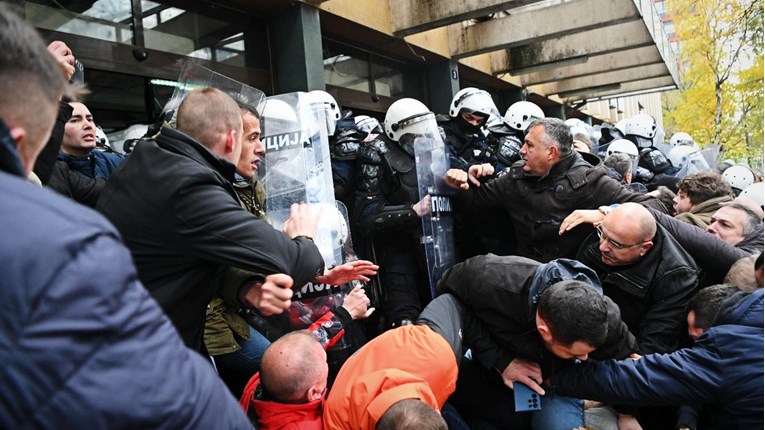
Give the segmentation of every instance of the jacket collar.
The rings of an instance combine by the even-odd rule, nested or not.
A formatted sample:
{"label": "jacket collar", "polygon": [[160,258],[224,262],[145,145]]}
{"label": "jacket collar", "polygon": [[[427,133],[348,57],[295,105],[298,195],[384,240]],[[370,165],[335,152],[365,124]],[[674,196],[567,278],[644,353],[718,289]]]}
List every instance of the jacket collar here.
{"label": "jacket collar", "polygon": [[596,232],[591,233],[589,237],[585,240],[583,252],[586,262],[598,272],[608,274],[600,277],[601,279],[612,274],[618,274],[623,280],[633,284],[643,292],[650,286],[657,270],[661,257],[670,253],[665,248],[667,232],[662,226],[657,224],[657,231],[652,239],[653,245],[651,249],[634,264],[626,266],[611,267],[604,264],[601,259],[601,255],[599,249],[599,240]]}
{"label": "jacket collar", "polygon": [[[588,181],[587,174],[591,168],[601,166],[599,162],[595,165],[588,161],[590,157],[586,161],[578,151],[572,151],[572,154],[556,162],[545,175],[539,176],[527,173],[522,170],[526,162],[522,160],[514,164],[511,169],[510,174],[514,179],[527,178],[531,179],[535,178],[540,182],[547,178],[551,178],[566,177],[574,189],[580,188],[586,185]],[[581,166],[586,167],[583,169],[575,169]]]}
{"label": "jacket collar", "polygon": [[163,127],[155,140],[159,146],[166,150],[182,154],[201,163],[212,167],[221,174],[230,182],[234,182],[235,178],[236,169],[235,165],[224,159],[217,156],[204,146],[189,136],[175,129],[168,127]]}
{"label": "jacket collar", "polygon": [[16,148],[16,143],[10,134],[9,130],[1,118],[0,121],[0,170],[17,176],[25,177],[23,165],[18,155]]}
{"label": "jacket collar", "polygon": [[529,305],[533,315],[535,310],[543,292],[552,285],[561,281],[568,280],[575,280],[584,282],[591,286],[602,296],[603,292],[602,287],[597,275],[593,270],[578,261],[564,258],[560,258],[538,266],[534,276],[529,291]]}

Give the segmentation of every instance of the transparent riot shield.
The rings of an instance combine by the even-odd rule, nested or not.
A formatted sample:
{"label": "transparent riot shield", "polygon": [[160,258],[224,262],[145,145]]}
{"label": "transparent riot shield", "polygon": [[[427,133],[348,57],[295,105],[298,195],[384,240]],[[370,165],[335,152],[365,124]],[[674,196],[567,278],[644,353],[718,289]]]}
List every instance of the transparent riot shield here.
{"label": "transparent riot shield", "polygon": [[191,61],[186,61],[183,65],[176,88],[171,97],[163,109],[163,116],[165,123],[175,125],[175,115],[180,104],[192,90],[213,87],[221,90],[230,96],[239,104],[247,108],[261,113],[266,101],[265,94],[259,90],[213,71]]}
{"label": "transparent riot shield", "polygon": [[704,147],[702,150],[701,148],[701,153],[704,158],[709,166],[713,168],[718,164],[718,160],[720,153],[720,144],[715,144]]}
{"label": "transparent riot shield", "polygon": [[[262,117],[262,138],[265,148],[263,184],[266,192],[265,210],[272,224],[278,229],[289,218],[290,206],[295,203],[304,203],[323,206],[324,217],[337,218],[332,177],[328,138],[322,111],[310,103],[306,93],[298,92],[268,97]],[[342,248],[338,243],[338,238],[341,234],[337,229],[327,228],[320,228],[315,239],[327,267],[342,264]],[[332,219],[325,226],[339,225],[339,221]]]}
{"label": "transparent riot shield", "polygon": [[435,135],[416,137],[414,144],[415,158],[420,202],[428,202],[426,215],[421,218],[423,231],[422,242],[425,252],[432,296],[435,297],[436,285],[445,271],[455,264],[456,260],[454,241],[452,208],[449,195],[453,194],[452,189],[446,185],[444,178],[449,166],[447,151],[443,141]]}

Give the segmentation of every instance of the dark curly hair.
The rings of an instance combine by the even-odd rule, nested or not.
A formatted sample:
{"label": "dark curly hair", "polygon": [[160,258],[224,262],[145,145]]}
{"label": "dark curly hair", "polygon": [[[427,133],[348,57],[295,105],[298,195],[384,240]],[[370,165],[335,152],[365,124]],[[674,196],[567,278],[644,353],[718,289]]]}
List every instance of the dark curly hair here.
{"label": "dark curly hair", "polygon": [[710,199],[727,195],[732,196],[733,192],[729,184],[719,173],[713,172],[702,172],[685,176],[678,182],[678,189],[686,194],[694,205]]}

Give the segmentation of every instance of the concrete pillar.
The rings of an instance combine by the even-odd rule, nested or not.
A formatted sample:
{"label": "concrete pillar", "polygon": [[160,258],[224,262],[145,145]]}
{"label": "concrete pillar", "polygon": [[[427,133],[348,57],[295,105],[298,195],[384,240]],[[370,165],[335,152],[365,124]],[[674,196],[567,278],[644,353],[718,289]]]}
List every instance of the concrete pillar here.
{"label": "concrete pillar", "polygon": [[277,93],[285,93],[297,91],[325,90],[321,33],[318,9],[302,2],[297,4],[274,16],[271,45],[274,55],[275,63],[274,78]]}

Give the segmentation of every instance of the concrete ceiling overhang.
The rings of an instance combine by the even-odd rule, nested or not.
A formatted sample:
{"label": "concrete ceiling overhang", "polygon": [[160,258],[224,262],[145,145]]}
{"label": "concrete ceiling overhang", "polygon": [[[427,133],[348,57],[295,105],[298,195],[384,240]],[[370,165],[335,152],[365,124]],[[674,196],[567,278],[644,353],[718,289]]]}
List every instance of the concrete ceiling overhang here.
{"label": "concrete ceiling overhang", "polygon": [[390,0],[392,25],[396,36],[403,36],[447,25],[451,57],[456,60],[490,52],[492,72],[495,76],[511,75],[519,78],[522,86],[545,97],[556,97],[565,102],[614,96],[657,88],[666,89],[678,87],[677,60],[662,29],[652,1],[642,0],[545,0],[491,1],[433,0],[417,2]]}

